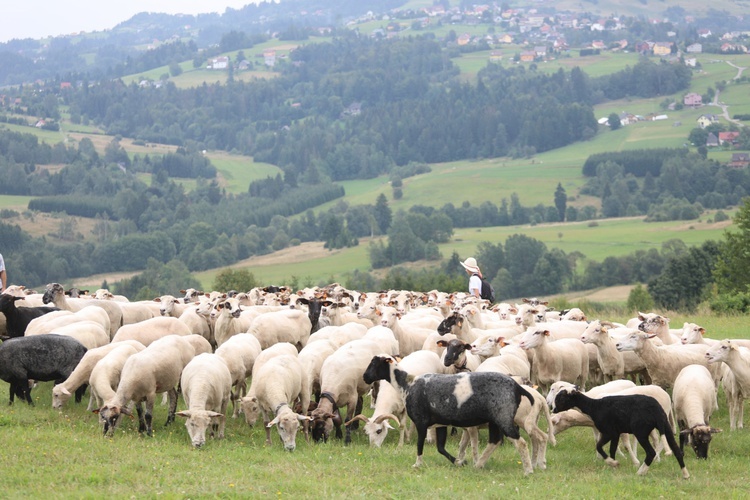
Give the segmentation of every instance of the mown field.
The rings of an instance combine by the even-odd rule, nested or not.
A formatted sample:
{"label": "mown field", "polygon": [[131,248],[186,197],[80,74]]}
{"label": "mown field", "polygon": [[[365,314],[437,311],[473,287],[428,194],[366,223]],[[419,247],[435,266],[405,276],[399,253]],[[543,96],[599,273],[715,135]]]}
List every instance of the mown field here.
{"label": "mown field", "polygon": [[[620,456],[621,466],[614,470],[596,458],[591,429],[573,428],[557,436],[558,446],[547,448],[547,468],[524,478],[517,454],[511,445],[499,447],[484,469],[454,467],[429,444],[425,448],[425,467],[412,469],[417,450],[414,441],[397,449],[398,433],[391,431],[382,449],[371,448],[362,430],[354,432],[351,446],[335,440],[322,444],[306,443],[300,432],[294,453],[284,452],[274,429],[271,446],[266,446],[263,428],[248,428],[242,419],[228,419],[226,437],[223,441],[209,440],[202,450],[193,450],[181,419],[165,429],[166,407],[156,405],[153,438],[137,435],[137,421],[125,420],[112,439],[103,438],[95,415],[86,411],[86,403],[70,403],[61,411],[51,409],[51,383],[42,383],[31,392],[37,406],[32,407],[19,403],[7,407],[8,384],[0,381],[0,430],[3,446],[0,482],[4,498],[165,496],[169,498],[224,497],[322,497],[326,498],[363,497],[414,498],[429,495],[436,498],[497,498],[501,497],[542,498],[658,498],[695,497],[709,493],[714,497],[743,498],[747,493],[747,451],[750,447],[750,430],[730,431],[725,400],[720,390],[719,406],[710,423],[724,431],[714,436],[707,461],[698,460],[690,449],[686,450],[686,464],[692,478],[683,481],[673,456],[654,463],[646,477],[636,476],[636,468]],[[748,337],[740,319],[709,316],[672,316],[672,326],[691,321],[703,325],[711,337]],[[447,450],[456,453],[459,437],[450,437]],[[481,431],[482,447],[487,433]],[[182,398],[177,410],[185,408]],[[365,405],[365,415],[373,412]]]}

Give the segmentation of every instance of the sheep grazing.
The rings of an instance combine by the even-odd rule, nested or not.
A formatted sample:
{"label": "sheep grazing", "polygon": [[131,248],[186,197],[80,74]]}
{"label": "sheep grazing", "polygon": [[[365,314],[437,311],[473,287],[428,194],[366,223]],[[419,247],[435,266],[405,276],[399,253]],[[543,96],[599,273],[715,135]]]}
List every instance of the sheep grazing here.
{"label": "sheep grazing", "polygon": [[[131,341],[121,343],[109,344],[103,346],[88,350],[67,379],[53,387],[52,392],[52,409],[61,409],[65,403],[69,400],[74,391],[76,394],[76,402],[80,402],[81,398],[93,369],[98,363],[102,359],[114,349],[122,345],[127,345],[138,346],[138,350],[142,350],[144,346],[137,342]],[[89,411],[93,409],[89,407]]]}
{"label": "sheep grazing", "polygon": [[224,438],[225,418],[226,411],[229,401],[232,382],[229,370],[225,362],[215,354],[203,353],[192,359],[185,367],[181,376],[180,383],[183,396],[188,409],[175,414],[186,419],[185,424],[193,446],[199,448],[205,444],[206,436],[206,431],[213,422],[216,426],[216,438],[220,439]]}
{"label": "sheep grazing", "polygon": [[[144,350],[129,357],[122,369],[122,374],[115,395],[105,403],[100,409],[96,410],[103,425],[104,435],[112,434],[122,414],[132,415],[126,405],[131,401],[136,402],[139,419],[139,432],[146,432],[150,437],[152,433],[152,417],[156,393],[168,392],[170,404],[167,425],[173,421],[177,402],[176,387],[179,381],[182,370],[195,355],[195,351],[191,344],[181,336],[169,335],[153,342]],[[141,407],[144,400],[146,403],[145,416]],[[174,318],[157,318],[161,319],[172,319],[179,321]]]}
{"label": "sheep grazing", "polygon": [[[145,346],[135,341],[125,341],[109,345],[115,347],[98,361],[90,372],[88,380],[90,386],[92,402],[96,404],[95,408],[100,408],[105,402],[113,397],[120,381],[123,367],[129,357],[145,349]],[[93,407],[88,411],[93,411]]]}
{"label": "sheep grazing", "polygon": [[0,343],[0,378],[10,384],[10,405],[14,402],[15,395],[32,406],[30,379],[37,381],[49,381],[53,380],[59,383],[68,378],[85,354],[87,349],[78,341],[67,336],[49,334],[40,336],[13,338]]}
{"label": "sheep grazing", "polygon": [[534,400],[532,395],[509,377],[498,373],[463,373],[455,375],[427,374],[415,378],[399,368],[394,358],[387,356],[374,356],[364,375],[365,383],[371,383],[377,380],[387,380],[405,396],[407,412],[418,432],[416,468],[423,464],[423,451],[428,428],[433,425],[440,425],[436,430],[436,442],[438,451],[454,464],[456,460],[445,448],[447,437],[447,426],[470,427],[487,424],[489,428],[489,443],[475,465],[478,469],[483,467],[504,436],[511,439],[519,453],[525,475],[533,472],[527,444],[520,435],[514,419],[522,397],[526,397],[533,406]]}
{"label": "sheep grazing", "polygon": [[371,446],[380,447],[386,438],[388,430],[394,428],[389,424],[389,420],[399,427],[400,432],[398,446],[403,446],[406,432],[407,417],[404,402],[400,392],[395,390],[391,384],[380,382],[378,386],[377,397],[373,414],[370,418],[360,413],[351,420],[344,424],[350,426],[353,420],[360,420],[365,422],[364,430],[369,439]]}
{"label": "sheep grazing", "polygon": [[8,336],[12,338],[24,336],[27,327],[32,320],[51,312],[60,310],[58,308],[49,306],[31,307],[16,307],[15,302],[20,300],[24,300],[24,297],[16,297],[3,292],[0,296],[0,311],[5,316],[6,322],[6,331]]}
{"label": "sheep grazing", "polygon": [[725,377],[724,386],[726,392],[730,416],[730,429],[734,430],[743,428],[743,400],[750,398],[750,349],[736,345],[734,341],[726,339],[708,349],[705,356],[709,364],[716,364],[723,362],[729,367],[730,373]]}
{"label": "sheep grazing", "polygon": [[229,368],[232,379],[233,390],[231,395],[233,408],[233,419],[238,416],[240,407],[239,400],[246,394],[247,390],[246,380],[251,375],[255,362],[262,350],[257,338],[252,335],[244,333],[233,336],[216,349],[215,353],[223,359]]}
{"label": "sheep grazing", "polygon": [[[614,467],[620,464],[614,459],[621,434],[626,433],[634,434],[640,445],[646,451],[646,456],[637,473],[644,476],[657,455],[649,440],[649,436],[654,429],[664,436],[681,468],[683,479],[688,479],[690,475],[684,463],[683,454],[676,442],[666,414],[657,400],[652,397],[638,394],[634,395],[613,395],[598,399],[590,398],[576,389],[558,391],[554,399],[553,414],[575,408],[590,416],[596,428],[601,434],[596,446],[597,451],[607,464]],[[610,443],[609,456],[604,452],[603,445]]]}
{"label": "sheep grazing", "polygon": [[707,459],[709,445],[713,434],[722,431],[709,426],[709,420],[712,413],[718,409],[717,398],[714,382],[710,373],[703,365],[689,365],[681,370],[674,384],[673,393],[674,412],[680,431],[680,449],[684,451],[684,445],[687,440],[698,458]]}
{"label": "sheep grazing", "polygon": [[258,416],[248,414],[254,410],[263,414],[266,431],[266,444],[271,445],[271,427],[276,426],[284,447],[288,451],[294,451],[296,447],[296,435],[301,421],[305,423],[304,429],[305,437],[308,438],[308,425],[309,417],[295,413],[291,407],[299,397],[302,408],[308,408],[310,401],[310,395],[307,391],[307,375],[295,354],[276,356],[266,362],[259,370],[254,373],[250,394],[243,399],[243,411],[247,411],[246,418],[254,419]]}

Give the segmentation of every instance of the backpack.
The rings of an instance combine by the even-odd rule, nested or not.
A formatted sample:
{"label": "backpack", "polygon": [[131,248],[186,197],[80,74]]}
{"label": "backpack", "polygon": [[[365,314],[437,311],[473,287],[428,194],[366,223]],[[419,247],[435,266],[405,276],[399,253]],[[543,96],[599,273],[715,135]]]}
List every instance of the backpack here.
{"label": "backpack", "polygon": [[[487,300],[491,303],[495,303],[495,294],[494,287],[490,283],[490,282],[485,279],[480,277],[481,282],[481,286],[480,295],[483,300]],[[475,273],[474,276],[480,276]]]}

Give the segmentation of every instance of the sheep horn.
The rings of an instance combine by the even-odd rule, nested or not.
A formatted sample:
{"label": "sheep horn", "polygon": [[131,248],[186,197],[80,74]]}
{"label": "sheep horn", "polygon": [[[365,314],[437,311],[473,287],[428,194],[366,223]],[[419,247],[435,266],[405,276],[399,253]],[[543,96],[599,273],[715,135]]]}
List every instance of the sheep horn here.
{"label": "sheep horn", "polygon": [[355,416],[350,420],[345,423],[345,426],[349,426],[354,422],[360,420],[366,423],[369,423],[369,418],[362,414],[359,414]]}
{"label": "sheep horn", "polygon": [[375,419],[374,423],[378,424],[382,423],[385,419],[390,419],[395,423],[397,427],[400,427],[400,423],[398,418],[394,415],[389,413],[390,414],[386,414],[380,415]]}

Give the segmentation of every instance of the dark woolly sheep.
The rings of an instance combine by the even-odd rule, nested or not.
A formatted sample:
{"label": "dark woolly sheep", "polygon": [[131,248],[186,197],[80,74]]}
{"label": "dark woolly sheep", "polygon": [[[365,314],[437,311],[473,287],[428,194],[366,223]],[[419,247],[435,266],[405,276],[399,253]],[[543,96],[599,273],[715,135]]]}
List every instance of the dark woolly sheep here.
{"label": "dark woolly sheep", "polygon": [[429,426],[436,425],[436,442],[438,451],[453,463],[457,463],[455,458],[445,450],[447,435],[447,426],[472,427],[487,424],[489,429],[489,443],[475,465],[481,469],[505,436],[513,442],[521,458],[525,475],[533,472],[527,444],[520,436],[518,427],[513,421],[522,397],[526,397],[533,406],[533,396],[508,376],[496,372],[464,373],[453,375],[427,374],[415,378],[399,368],[394,358],[390,356],[374,356],[364,376],[364,381],[369,384],[377,380],[387,380],[405,395],[407,413],[414,423],[418,434],[416,467],[421,467],[424,444]]}
{"label": "dark woolly sheep", "polygon": [[10,405],[16,396],[33,406],[30,394],[29,378],[38,381],[48,381],[52,380],[59,383],[68,378],[86,352],[86,348],[72,337],[53,334],[16,338],[5,341],[0,346],[0,378],[10,384]]}
{"label": "dark woolly sheep", "polygon": [[17,337],[22,337],[29,323],[34,319],[50,312],[59,310],[58,308],[49,306],[29,307],[16,307],[15,301],[22,300],[26,297],[17,297],[4,293],[0,295],[0,311],[6,316],[7,332],[8,336],[12,338]]}
{"label": "dark woolly sheep", "polygon": [[[621,434],[634,434],[646,454],[645,460],[638,470],[638,475],[645,475],[657,454],[649,441],[649,436],[654,429],[664,436],[681,468],[683,479],[690,477],[684,463],[682,451],[676,441],[666,413],[655,398],[643,395],[616,395],[595,399],[586,396],[577,389],[562,390],[555,396],[552,413],[557,413],[575,408],[591,417],[596,428],[601,434],[596,446],[597,451],[608,465],[615,467],[620,464],[614,459]],[[606,454],[602,446],[610,442],[610,456]]]}

